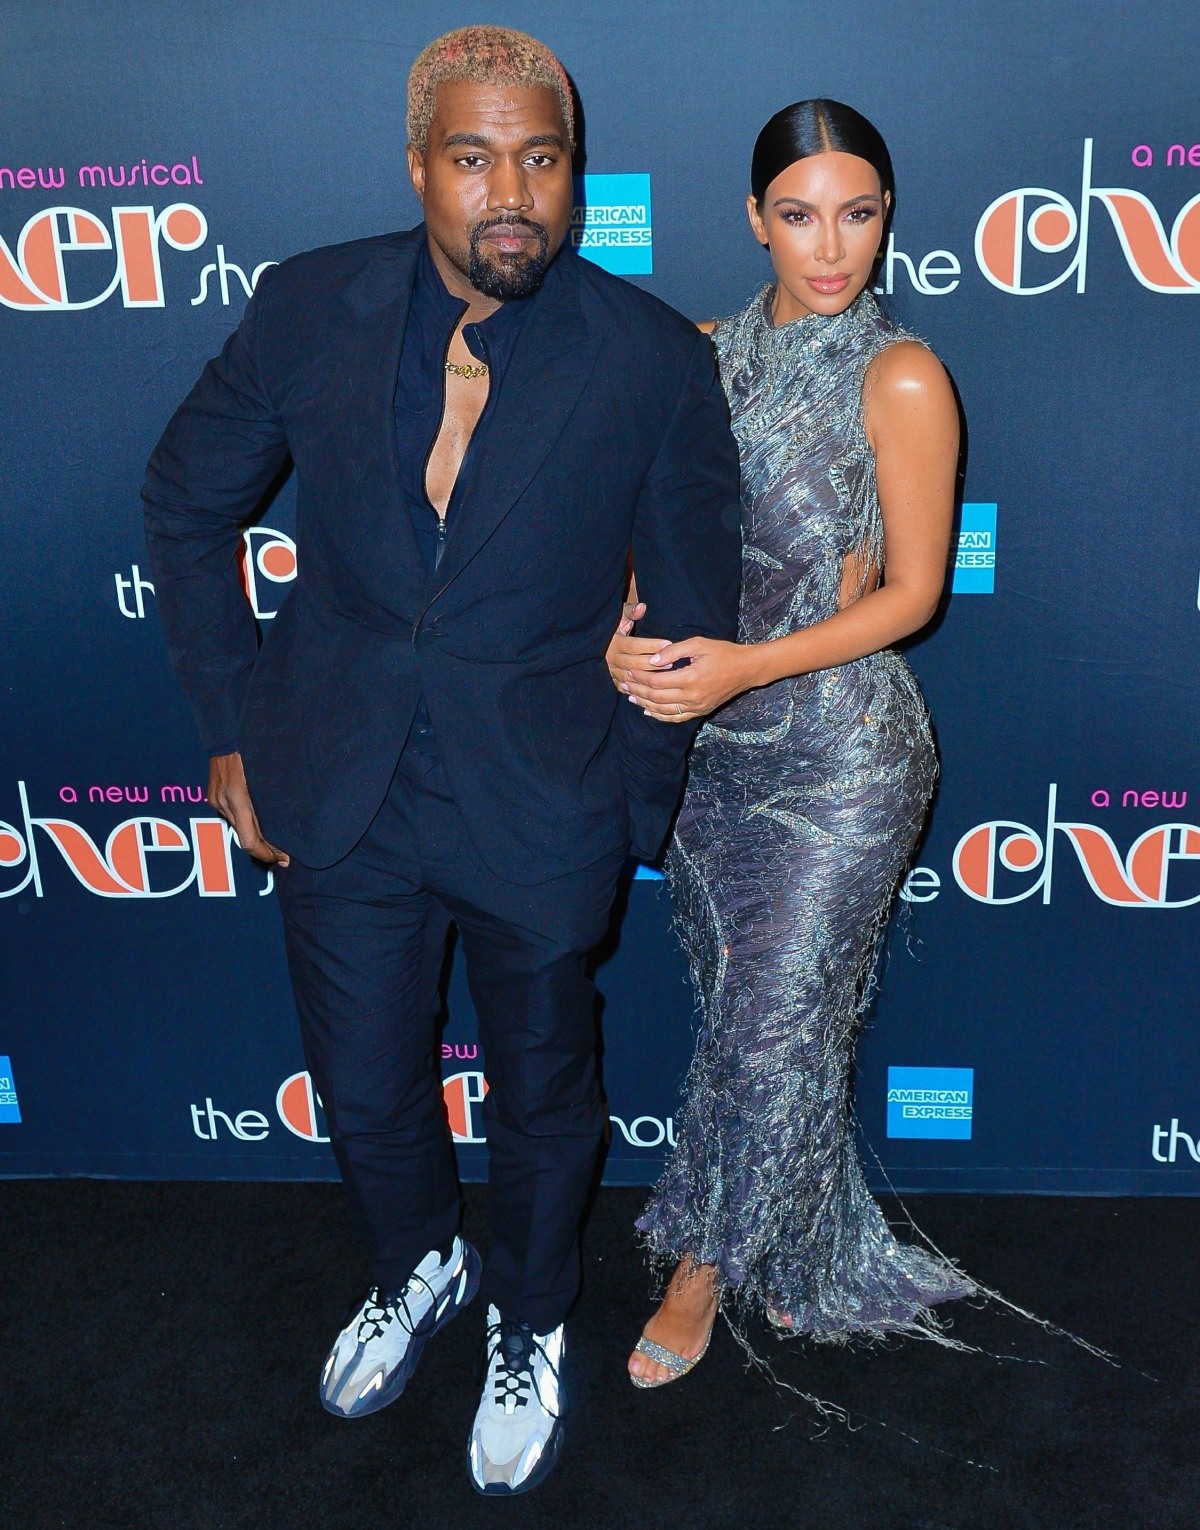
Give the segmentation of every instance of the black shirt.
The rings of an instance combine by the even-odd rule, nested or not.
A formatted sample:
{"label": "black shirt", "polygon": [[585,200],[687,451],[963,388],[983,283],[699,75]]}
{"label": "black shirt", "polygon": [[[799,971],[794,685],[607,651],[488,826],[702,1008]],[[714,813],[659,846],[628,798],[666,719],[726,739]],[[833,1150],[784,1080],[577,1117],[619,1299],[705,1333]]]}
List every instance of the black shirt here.
{"label": "black shirt", "polygon": [[425,489],[426,466],[441,425],[445,404],[445,366],[451,338],[469,304],[449,292],[425,243],[419,255],[401,355],[395,398],[395,414],[402,486],[427,574],[431,578],[440,558],[491,420],[505,371],[513,354],[525,317],[538,296],[505,302],[484,321],[466,326],[462,334],[472,357],[488,364],[488,397],[465,453],[442,525]]}

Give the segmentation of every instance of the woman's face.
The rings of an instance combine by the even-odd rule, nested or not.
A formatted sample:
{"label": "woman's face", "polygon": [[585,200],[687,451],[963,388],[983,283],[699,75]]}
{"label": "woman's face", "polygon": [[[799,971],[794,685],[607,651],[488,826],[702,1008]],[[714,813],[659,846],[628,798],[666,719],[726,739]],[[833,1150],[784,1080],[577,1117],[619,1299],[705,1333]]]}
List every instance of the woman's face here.
{"label": "woman's face", "polygon": [[846,310],[868,283],[881,242],[890,195],[882,192],[878,172],[864,159],[839,151],[828,151],[795,161],[768,185],[760,208],[752,195],[746,204],[754,236],[768,248],[778,281],[773,316],[776,325],[810,314],[835,315]]}

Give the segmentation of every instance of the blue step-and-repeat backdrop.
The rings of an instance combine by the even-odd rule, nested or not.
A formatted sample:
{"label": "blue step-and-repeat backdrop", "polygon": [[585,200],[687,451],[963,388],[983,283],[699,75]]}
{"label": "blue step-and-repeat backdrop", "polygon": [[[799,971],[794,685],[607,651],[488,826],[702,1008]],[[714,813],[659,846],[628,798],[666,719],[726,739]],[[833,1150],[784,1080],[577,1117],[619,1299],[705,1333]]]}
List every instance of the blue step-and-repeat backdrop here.
{"label": "blue step-and-repeat backdrop", "polygon": [[[534,31],[560,52],[586,109],[587,176],[572,244],[699,319],[739,307],[768,272],[743,216],[751,143],[765,118],[793,99],[830,94],[866,111],[889,139],[899,179],[898,212],[880,278],[894,311],[942,355],[960,391],[969,431],[960,536],[945,615],[911,651],[937,725],[944,772],[932,824],[907,888],[860,1061],[857,1102],[875,1176],[905,1188],[1168,1193],[1200,1191],[1200,1062],[1196,968],[1200,865],[1200,772],[1197,759],[1200,542],[1195,453],[1200,313],[1200,148],[1194,72],[1200,24],[1184,6],[891,1],[812,11],[785,0],[625,0],[408,6],[389,0],[79,0],[69,6],[0,2],[0,508],[3,518],[0,779],[0,1174],[332,1178],[320,1111],[302,1069],[269,876],[238,851],[204,799],[205,762],[168,668],[143,546],[138,491],[145,459],[172,410],[235,323],[262,269],[296,251],[417,222],[404,168],[404,88],[411,58],[437,32],[484,18]],[[626,884],[617,935],[600,968],[612,1181],[648,1181],[665,1153],[691,1038],[692,1004],[662,882],[644,874]],[[483,1069],[461,973],[453,970],[443,1051],[447,1108],[469,1174],[479,1174]],[[246,594],[266,631],[301,560],[286,486],[244,538]]]}

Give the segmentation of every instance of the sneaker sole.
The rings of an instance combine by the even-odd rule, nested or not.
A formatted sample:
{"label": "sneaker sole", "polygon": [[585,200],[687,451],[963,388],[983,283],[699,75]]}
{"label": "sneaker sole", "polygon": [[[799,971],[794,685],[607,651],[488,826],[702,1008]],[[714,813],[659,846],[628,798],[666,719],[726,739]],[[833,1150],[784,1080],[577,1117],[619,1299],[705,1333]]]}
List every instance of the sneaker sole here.
{"label": "sneaker sole", "polygon": [[539,1487],[556,1465],[561,1451],[565,1426],[565,1395],[560,1390],[560,1404],[562,1408],[555,1428],[548,1443],[548,1449],[526,1481],[516,1487],[509,1487],[500,1483],[492,1483],[482,1487],[476,1480],[471,1465],[469,1435],[466,1466],[468,1478],[474,1490],[482,1496],[507,1497],[518,1496]]}
{"label": "sneaker sole", "polygon": [[360,1399],[348,1410],[338,1407],[327,1399],[324,1386],[320,1386],[319,1393],[322,1407],[333,1416],[342,1419],[358,1419],[381,1411],[399,1398],[416,1370],[428,1342],[468,1306],[477,1294],[481,1283],[482,1261],[476,1249],[464,1240],[464,1270],[466,1281],[462,1296],[448,1305],[443,1313],[427,1331],[413,1337],[400,1364],[368,1398]]}

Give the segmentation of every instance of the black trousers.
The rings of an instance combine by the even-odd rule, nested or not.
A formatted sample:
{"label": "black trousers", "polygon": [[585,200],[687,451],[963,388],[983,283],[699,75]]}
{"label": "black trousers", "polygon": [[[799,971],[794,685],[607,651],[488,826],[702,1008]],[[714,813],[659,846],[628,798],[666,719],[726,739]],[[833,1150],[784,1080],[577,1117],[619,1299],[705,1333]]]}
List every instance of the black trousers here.
{"label": "black trousers", "polygon": [[311,869],[295,861],[275,875],[307,1064],[325,1109],[334,1153],[372,1245],[375,1280],[386,1289],[398,1289],[429,1250],[448,1245],[460,1223],[460,1190],[441,1088],[437,987],[449,923],[458,926],[489,1087],[483,1110],[489,1153],[490,1252],[485,1263],[483,1294],[505,1314],[545,1332],[563,1320],[579,1284],[578,1230],[602,1135],[603,1109],[597,1081],[594,990],[586,969],[587,956],[604,934],[623,856],[620,852],[591,867],[532,887],[503,882],[483,865],[462,825],[432,731],[414,724],[385,801],[364,837],[347,857],[328,869]]}

